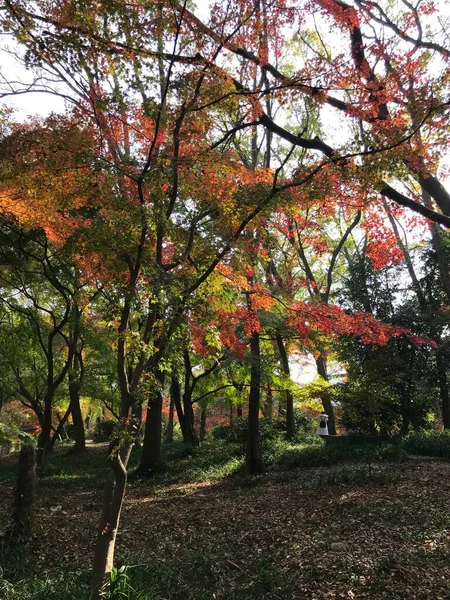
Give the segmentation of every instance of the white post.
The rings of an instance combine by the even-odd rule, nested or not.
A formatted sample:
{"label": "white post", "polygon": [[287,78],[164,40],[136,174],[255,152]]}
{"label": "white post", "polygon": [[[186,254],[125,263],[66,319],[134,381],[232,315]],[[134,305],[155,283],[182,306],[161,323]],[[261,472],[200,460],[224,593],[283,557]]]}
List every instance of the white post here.
{"label": "white post", "polygon": [[329,418],[327,414],[323,413],[321,414],[320,414],[318,418],[319,422],[317,430],[317,434],[321,436],[329,436],[327,422]]}

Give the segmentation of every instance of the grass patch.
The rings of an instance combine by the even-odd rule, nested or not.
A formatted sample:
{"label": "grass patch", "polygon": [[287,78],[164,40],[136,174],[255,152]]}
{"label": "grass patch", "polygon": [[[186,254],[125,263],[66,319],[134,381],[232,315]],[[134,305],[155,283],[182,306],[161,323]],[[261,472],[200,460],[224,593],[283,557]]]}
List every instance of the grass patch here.
{"label": "grass patch", "polygon": [[368,463],[384,461],[395,461],[403,459],[405,455],[403,448],[397,444],[390,443],[379,445],[349,445],[345,444],[339,445],[288,445],[277,448],[276,460],[275,461],[281,468],[290,469],[300,467],[308,467],[327,466],[349,462],[361,462]]}
{"label": "grass patch", "polygon": [[[80,600],[88,595],[90,573],[86,570],[75,570],[63,569],[40,572],[39,577],[29,577],[20,565],[14,566],[9,559],[6,567],[0,568],[0,599],[5,600]],[[16,557],[16,562],[22,562],[23,556],[17,547],[18,553]]]}
{"label": "grass patch", "polygon": [[[235,444],[207,441],[199,447],[195,448],[181,442],[177,442],[164,446],[161,467],[150,479],[141,479],[142,484],[146,482],[152,486],[169,484],[217,481],[229,477],[243,469],[244,463],[243,451],[241,444]],[[137,467],[139,459],[139,452],[134,452],[131,459],[129,468],[131,472]]]}

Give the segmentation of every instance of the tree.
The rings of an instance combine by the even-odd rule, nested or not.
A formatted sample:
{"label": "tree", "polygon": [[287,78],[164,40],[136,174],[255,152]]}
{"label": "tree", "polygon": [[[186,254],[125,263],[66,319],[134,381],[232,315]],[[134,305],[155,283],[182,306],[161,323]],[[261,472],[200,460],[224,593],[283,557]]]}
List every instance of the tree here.
{"label": "tree", "polygon": [[[276,203],[290,202],[307,205],[320,193],[348,208],[362,208],[379,194],[449,226],[450,216],[445,190],[429,172],[432,151],[416,142],[417,125],[404,118],[408,93],[403,74],[414,74],[421,61],[394,48],[395,38],[408,45],[412,38],[389,27],[389,49],[395,57],[386,73],[379,74],[373,65],[384,51],[380,41],[366,49],[360,9],[331,0],[293,6],[283,3],[232,3],[216,6],[208,24],[202,22],[182,3],[116,2],[81,6],[72,0],[43,7],[41,3],[7,0],[1,16],[3,30],[13,34],[24,49],[26,63],[40,73],[33,90],[50,87],[72,104],[65,121],[74,138],[77,172],[89,174],[93,187],[81,176],[68,182],[61,176],[60,162],[29,163],[32,180],[23,182],[15,174],[9,179],[4,210],[15,211],[13,199],[38,187],[48,204],[38,223],[28,213],[23,228],[40,226],[62,247],[75,232],[80,252],[70,258],[109,301],[108,319],[116,324],[117,377],[120,394],[120,426],[110,449],[110,468],[95,558],[92,598],[97,599],[112,567],[115,541],[127,477],[126,469],[141,405],[147,401],[147,412],[157,424],[161,401],[156,383],[166,370],[173,338],[217,266],[231,254],[244,233],[259,215],[269,217]],[[342,69],[317,36],[312,48],[299,37],[305,62],[290,78],[271,63],[283,45],[283,23],[290,21],[303,33],[309,29],[303,17],[316,8],[324,11],[324,23],[339,27],[350,40],[354,66]],[[311,306],[299,300],[290,306],[291,324],[306,339],[311,338],[305,322],[324,335],[353,331],[369,342],[384,342],[395,329],[383,328],[364,314],[350,320],[337,306]],[[333,140],[310,136],[285,122],[284,116],[326,104],[362,126],[361,134],[332,147]],[[419,126],[436,139],[446,99],[430,69],[416,85],[421,102],[417,104]],[[411,198],[392,185],[407,169],[443,212],[425,205],[414,193]],[[255,156],[259,141],[265,136],[267,161],[261,166],[241,152],[242,144],[234,144],[239,134]],[[256,329],[253,333],[252,428],[259,391]],[[418,40],[416,51],[424,63],[430,50],[446,56],[440,49]],[[58,185],[70,185],[69,204]],[[62,224],[62,236],[51,225],[56,216]],[[329,93],[331,86],[342,90],[343,100]],[[160,429],[148,431],[159,445]],[[299,165],[295,159],[299,150],[306,156]],[[55,182],[47,194],[44,181]],[[246,310],[255,313],[252,297]]]}
{"label": "tree", "polygon": [[[46,239],[38,234],[27,234],[3,222],[0,277],[3,293],[2,301],[7,310],[8,334],[14,333],[12,339],[6,340],[3,347],[4,361],[10,367],[10,384],[24,405],[35,412],[41,428],[38,443],[41,460],[52,446],[52,427],[53,407],[57,397],[57,393],[65,378],[73,359],[74,346],[69,344],[66,334],[72,310],[72,304],[78,290],[71,280],[71,273],[64,268],[50,249]],[[69,409],[63,419],[64,423],[69,413]]]}

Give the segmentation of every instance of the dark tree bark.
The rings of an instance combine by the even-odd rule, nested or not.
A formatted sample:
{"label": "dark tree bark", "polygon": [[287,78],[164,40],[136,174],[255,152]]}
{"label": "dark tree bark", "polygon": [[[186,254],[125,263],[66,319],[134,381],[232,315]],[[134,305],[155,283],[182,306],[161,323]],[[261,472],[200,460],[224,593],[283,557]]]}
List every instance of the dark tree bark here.
{"label": "dark tree bark", "polygon": [[251,336],[250,346],[251,356],[251,370],[248,417],[248,431],[247,444],[246,467],[249,474],[257,474],[262,472],[263,468],[262,458],[260,448],[259,423],[260,397],[261,367],[259,333],[254,331]]}
{"label": "dark tree bark", "polygon": [[121,510],[127,482],[127,474],[126,467],[133,442],[128,442],[127,447],[123,449],[125,462],[122,461],[121,452],[111,447],[109,453],[111,469],[108,474],[104,492],[102,513],[100,525],[95,548],[93,564],[90,600],[100,600],[105,597],[103,592],[109,587],[109,578],[113,565],[116,537],[120,519]]}
{"label": "dark tree bark", "polygon": [[204,441],[206,437],[206,430],[207,416],[207,412],[206,408],[201,407],[200,420],[200,442]]}
{"label": "dark tree bark", "polygon": [[156,373],[158,384],[150,394],[147,409],[144,438],[142,449],[140,464],[138,468],[138,473],[142,475],[149,475],[157,471],[160,466],[161,456],[162,413],[163,395],[164,375],[159,369]]}
{"label": "dark tree bark", "polygon": [[184,442],[185,442],[194,446],[199,446],[199,441],[193,426],[193,411],[189,392],[181,394],[181,388],[180,384],[176,379],[172,379],[172,393],[177,414]]}
{"label": "dark tree bark", "polygon": [[46,455],[50,445],[52,426],[52,417],[53,395],[52,390],[49,390],[45,396],[44,401],[43,417],[41,425],[41,430],[38,437],[38,449],[37,458],[39,464],[45,461]]}
{"label": "dark tree bark", "polygon": [[[295,434],[294,409],[294,404],[292,392],[290,390],[286,390],[285,396],[286,400],[286,439],[292,439]],[[283,374],[290,379],[290,368],[287,354],[282,337],[278,332],[276,338],[279,353],[283,371]]]}
{"label": "dark tree bark", "polygon": [[70,413],[70,404],[68,408],[62,417],[58,417],[59,423],[56,429],[53,429],[54,432],[46,449],[47,454],[53,451],[54,446],[56,442],[60,439],[61,433],[64,429],[68,418]]}
{"label": "dark tree bark", "polygon": [[170,398],[169,411],[169,417],[166,429],[164,441],[165,444],[169,444],[173,443],[174,423],[174,400],[173,395],[171,390]]}
{"label": "dark tree bark", "polygon": [[[334,410],[330,399],[324,394],[321,399],[324,410],[329,417],[328,422],[328,430],[330,435],[335,435],[337,434],[336,430]],[[318,373],[325,381],[328,381],[328,375],[327,370],[326,359],[321,355],[315,359],[316,364]]]}
{"label": "dark tree bark", "polygon": [[18,470],[12,514],[13,523],[10,536],[16,538],[21,537],[25,537],[29,534],[32,508],[34,497],[36,466],[36,453],[33,445],[24,445],[19,453]]}
{"label": "dark tree bark", "polygon": [[432,245],[436,255],[440,277],[440,282],[450,304],[450,264],[447,255],[441,232],[441,228],[437,224],[433,224],[431,228],[432,238]]}
{"label": "dark tree bark", "polygon": [[185,430],[183,435],[184,437],[184,441],[190,444],[195,447],[199,445],[199,439],[195,430],[194,421],[194,414],[191,395],[189,390],[185,390],[183,394],[183,400],[184,424]]}
{"label": "dark tree bark", "polygon": [[183,396],[182,395],[183,402],[184,424],[185,428],[184,437],[185,441],[193,446],[199,446],[199,441],[194,424],[194,415],[192,399],[192,394],[197,380],[192,376],[192,366],[190,360],[189,353],[186,349],[184,352],[184,362],[185,372]]}
{"label": "dark tree bark", "polygon": [[78,453],[84,452],[86,448],[84,423],[81,411],[80,402],[80,391],[81,387],[83,370],[80,363],[80,355],[76,350],[73,357],[72,367],[69,371],[69,384],[70,406],[70,410],[72,417],[75,444],[72,451]]}
{"label": "dark tree bark", "polygon": [[[412,419],[412,404],[413,382],[414,351],[414,348],[410,348],[410,358],[408,368],[407,380],[402,390],[401,399],[401,405],[402,423],[400,431],[401,435],[407,435]],[[398,352],[402,352],[400,348]]]}
{"label": "dark tree bark", "polygon": [[[433,315],[429,316],[433,305],[432,290],[428,288],[428,300],[423,292],[415,272],[408,248],[401,238],[397,223],[392,214],[388,212],[389,219],[397,241],[405,256],[405,260],[421,312],[433,322]],[[450,266],[440,228],[435,222],[431,227],[431,240],[433,249],[435,253],[438,267],[439,277],[439,281],[442,288],[450,303]],[[450,429],[450,399],[446,363],[438,347],[435,353],[436,369],[438,379],[442,412],[443,424],[445,429]],[[432,206],[431,197],[424,191],[423,196],[424,203],[428,206]],[[431,335],[435,338],[439,345],[441,341],[436,333],[431,331]]]}
{"label": "dark tree bark", "polygon": [[53,427],[54,434],[52,439],[56,437],[59,439],[59,441],[66,441],[70,438],[69,437],[66,430],[66,422],[62,423],[62,419],[59,413],[57,411],[56,416],[56,417],[58,421],[58,433],[55,437],[55,433],[56,431]]}
{"label": "dark tree bark", "polygon": [[176,378],[172,378],[171,389],[171,394],[177,414],[178,421],[182,432],[183,438],[185,441],[185,426],[183,409],[182,404],[182,400],[181,387],[179,382]]}
{"label": "dark tree bark", "polygon": [[443,424],[445,429],[450,429],[450,397],[446,365],[441,353],[437,351],[436,356],[436,367],[438,378],[440,392],[442,411]]}
{"label": "dark tree bark", "polygon": [[269,383],[266,392],[265,400],[263,406],[263,412],[264,418],[268,421],[272,421],[273,415],[273,392],[272,388]]}

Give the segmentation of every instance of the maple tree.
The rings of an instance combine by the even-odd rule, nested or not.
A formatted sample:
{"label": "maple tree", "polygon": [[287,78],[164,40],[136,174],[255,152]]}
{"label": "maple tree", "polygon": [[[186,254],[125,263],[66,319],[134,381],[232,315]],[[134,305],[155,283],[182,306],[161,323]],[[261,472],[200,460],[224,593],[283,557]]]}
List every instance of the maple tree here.
{"label": "maple tree", "polygon": [[[436,9],[405,7],[404,26],[371,3],[355,2],[355,6],[336,0],[309,2],[238,2],[214,4],[208,23],[201,20],[183,3],[110,2],[81,5],[73,0],[46,3],[6,0],[1,16],[3,30],[14,34],[24,49],[24,62],[40,74],[33,88],[63,95],[70,106],[65,116],[13,128],[3,145],[19,157],[2,179],[1,210],[27,230],[42,228],[51,243],[67,252],[67,261],[81,271],[90,287],[101,291],[105,314],[115,327],[121,423],[110,449],[110,468],[95,558],[92,598],[99,598],[101,586],[111,569],[127,475],[127,463],[142,405],[147,406],[146,433],[141,463],[143,471],[157,461],[160,446],[162,391],[176,335],[190,310],[195,307],[217,267],[232,254],[260,216],[269,219],[277,203],[318,209],[333,214],[338,206],[348,217],[357,210],[367,211],[369,227],[378,220],[380,196],[443,225],[450,226],[450,198],[438,178],[438,150],[444,146],[449,51],[427,38],[427,31],[417,25]],[[287,322],[307,342],[314,336],[359,335],[367,344],[386,344],[391,335],[405,334],[405,330],[380,323],[368,313],[348,314],[328,302],[311,303],[292,296]],[[231,265],[246,296],[244,329],[249,339],[252,358],[249,430],[249,467],[261,470],[258,441],[260,378],[259,318],[254,274]],[[326,132],[321,116],[327,106],[345,117],[349,132],[344,140]],[[351,60],[346,60],[337,43],[334,52],[322,41],[334,32],[349,46]],[[378,223],[383,251],[393,252],[394,241]],[[297,66],[289,65],[289,53],[293,48],[299,57]],[[320,30],[311,20],[316,11],[324,17]],[[442,69],[438,78],[428,66],[434,59]],[[311,295],[329,295],[329,285],[323,289]],[[374,227],[371,253],[377,240]],[[300,116],[301,128],[292,124]]]}

